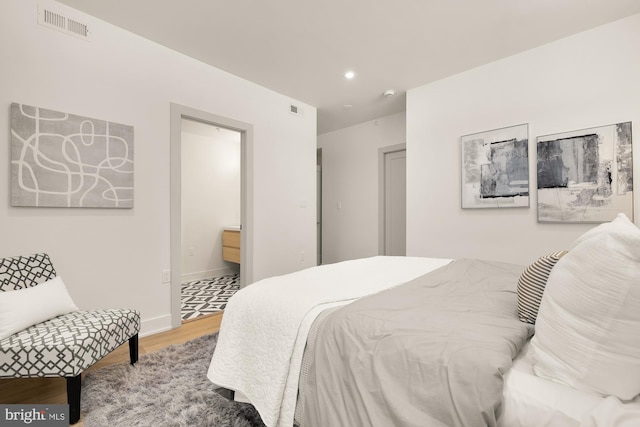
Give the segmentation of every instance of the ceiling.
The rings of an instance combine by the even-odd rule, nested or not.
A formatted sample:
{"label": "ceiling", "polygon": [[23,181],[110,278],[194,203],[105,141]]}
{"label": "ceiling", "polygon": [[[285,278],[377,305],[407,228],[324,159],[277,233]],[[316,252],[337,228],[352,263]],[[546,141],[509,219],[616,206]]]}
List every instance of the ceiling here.
{"label": "ceiling", "polygon": [[[634,0],[257,0],[58,0],[60,2],[233,74],[318,108],[318,135],[404,110],[407,90],[540,45],[640,12],[640,1]],[[352,81],[345,79],[344,72],[352,69],[357,75]],[[382,94],[390,88],[396,95],[387,99]]]}

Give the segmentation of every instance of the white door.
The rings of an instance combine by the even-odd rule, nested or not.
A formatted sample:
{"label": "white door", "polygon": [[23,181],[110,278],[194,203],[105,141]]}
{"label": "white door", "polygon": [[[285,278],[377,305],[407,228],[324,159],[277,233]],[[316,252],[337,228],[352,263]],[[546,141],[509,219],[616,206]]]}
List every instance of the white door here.
{"label": "white door", "polygon": [[406,255],[406,150],[401,150],[384,153],[384,255],[402,256]]}

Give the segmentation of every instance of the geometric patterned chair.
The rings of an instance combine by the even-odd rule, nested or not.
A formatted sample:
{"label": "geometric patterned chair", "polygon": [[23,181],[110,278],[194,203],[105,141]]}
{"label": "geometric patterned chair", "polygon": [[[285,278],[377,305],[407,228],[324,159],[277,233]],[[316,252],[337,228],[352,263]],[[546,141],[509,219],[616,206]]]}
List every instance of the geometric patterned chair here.
{"label": "geometric patterned chair", "polygon": [[[82,372],[116,348],[129,340],[130,360],[132,365],[138,361],[138,335],[140,328],[140,314],[136,310],[126,309],[99,309],[88,311],[76,311],[58,316],[54,318],[32,326],[0,341],[0,378],[41,377],[67,377],[67,396],[69,407],[70,423],[74,424],[80,419],[81,376]],[[40,284],[55,277],[56,273],[48,255],[43,254],[6,258],[0,258],[0,292],[22,289]]]}

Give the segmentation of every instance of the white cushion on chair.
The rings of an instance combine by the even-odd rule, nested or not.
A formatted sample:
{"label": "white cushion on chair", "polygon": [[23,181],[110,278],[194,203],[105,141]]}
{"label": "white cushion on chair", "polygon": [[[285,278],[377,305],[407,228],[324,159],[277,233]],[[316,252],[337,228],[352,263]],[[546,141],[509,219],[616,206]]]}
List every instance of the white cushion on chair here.
{"label": "white cushion on chair", "polygon": [[57,276],[55,278],[35,286],[17,290],[0,292],[0,340],[8,337],[31,326],[63,314],[78,310],[67,290],[61,278]]}

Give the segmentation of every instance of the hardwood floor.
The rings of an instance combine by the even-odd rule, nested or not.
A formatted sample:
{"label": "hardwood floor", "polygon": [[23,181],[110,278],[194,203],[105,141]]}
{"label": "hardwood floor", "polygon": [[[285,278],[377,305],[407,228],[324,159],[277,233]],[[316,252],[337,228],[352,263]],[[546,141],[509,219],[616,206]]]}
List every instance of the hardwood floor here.
{"label": "hardwood floor", "polygon": [[[26,378],[24,379],[0,379],[0,403],[7,404],[67,404],[66,383],[65,378]],[[173,344],[180,344],[198,337],[219,331],[223,313],[220,312],[184,322],[180,327],[164,332],[140,338],[139,343],[139,355],[156,351]],[[105,366],[130,361],[128,343],[118,348],[88,369],[85,373]],[[82,415],[80,420],[75,426],[84,427]]]}

